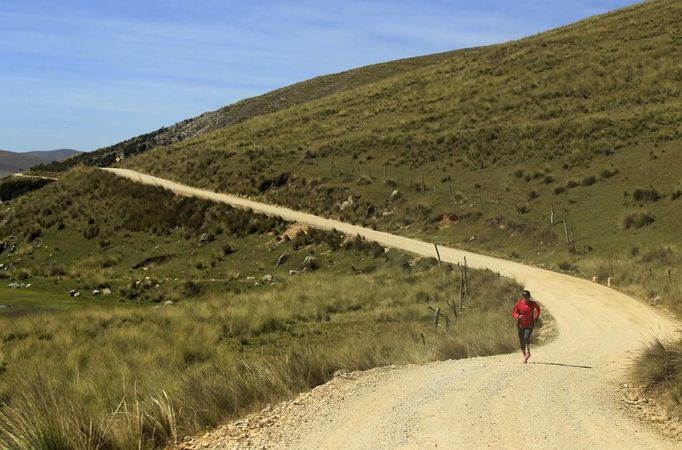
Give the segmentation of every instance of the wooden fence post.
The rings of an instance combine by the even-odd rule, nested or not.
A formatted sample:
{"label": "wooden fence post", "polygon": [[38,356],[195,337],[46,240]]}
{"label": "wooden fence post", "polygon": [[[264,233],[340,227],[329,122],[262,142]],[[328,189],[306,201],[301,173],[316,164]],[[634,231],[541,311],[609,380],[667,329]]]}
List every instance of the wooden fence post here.
{"label": "wooden fence post", "polygon": [[440,267],[441,263],[441,257],[438,248],[437,244],[434,243],[434,245],[438,261],[438,264]]}
{"label": "wooden fence post", "polygon": [[464,258],[464,295],[468,296],[470,292],[469,290],[468,279],[468,266],[466,256]]}
{"label": "wooden fence post", "polygon": [[460,312],[463,308],[463,302],[464,290],[463,292],[464,281],[462,269],[460,269],[460,289],[459,302],[459,306]]}

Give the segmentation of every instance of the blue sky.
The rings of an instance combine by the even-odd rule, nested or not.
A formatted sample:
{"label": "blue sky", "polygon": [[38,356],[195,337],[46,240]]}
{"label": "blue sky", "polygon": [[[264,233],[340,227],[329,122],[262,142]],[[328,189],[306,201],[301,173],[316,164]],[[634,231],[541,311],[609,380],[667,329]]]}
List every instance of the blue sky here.
{"label": "blue sky", "polygon": [[240,100],[315,76],[394,59],[508,41],[631,4],[631,0],[487,0],[471,1],[449,0],[396,1],[350,0],[265,0],[253,1],[185,0],[0,0],[0,149],[19,151],[40,150],[68,147],[88,151],[120,141]]}

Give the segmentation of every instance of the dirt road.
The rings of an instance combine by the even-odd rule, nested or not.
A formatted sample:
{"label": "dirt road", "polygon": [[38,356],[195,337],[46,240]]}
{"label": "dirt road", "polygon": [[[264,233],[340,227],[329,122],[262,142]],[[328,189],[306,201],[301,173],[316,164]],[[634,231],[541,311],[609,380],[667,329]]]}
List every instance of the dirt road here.
{"label": "dirt road", "polygon": [[[459,262],[465,255],[471,267],[491,269],[516,279],[530,290],[554,315],[560,336],[550,344],[536,349],[528,365],[522,364],[520,354],[452,361],[375,372],[345,383],[347,395],[328,395],[323,388],[306,395],[303,407],[315,413],[300,413],[300,420],[284,420],[271,435],[271,440],[257,445],[311,449],[328,448],[522,448],[679,448],[679,445],[629,417],[623,409],[619,393],[631,353],[655,334],[673,334],[677,324],[659,311],[616,291],[588,281],[500,259],[439,246],[441,257],[446,262]],[[204,191],[124,169],[104,169],[139,182],[161,186],[181,195],[210,199],[326,229],[334,228],[345,234],[358,234],[382,244],[422,255],[436,256],[433,244],[363,228],[233,196]],[[217,440],[210,447],[229,446]]]}

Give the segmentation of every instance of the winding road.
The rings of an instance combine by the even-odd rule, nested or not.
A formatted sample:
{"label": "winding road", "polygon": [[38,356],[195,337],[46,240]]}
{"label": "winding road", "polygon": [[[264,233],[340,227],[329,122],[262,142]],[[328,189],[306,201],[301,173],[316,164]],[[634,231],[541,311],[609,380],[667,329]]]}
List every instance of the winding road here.
{"label": "winding road", "polygon": [[[529,364],[521,364],[521,353],[405,367],[388,372],[380,383],[359,384],[353,395],[339,399],[322,414],[288,428],[286,442],[272,442],[271,446],[309,449],[330,448],[370,449],[377,448],[582,448],[655,449],[680,448],[680,443],[670,440],[630,417],[622,407],[619,391],[632,354],[656,334],[669,335],[677,332],[678,324],[660,311],[614,290],[585,280],[496,258],[439,246],[442,261],[457,263],[466,256],[470,267],[492,269],[523,284],[550,310],[555,319],[559,334],[557,339],[535,350]],[[434,244],[360,227],[238,197],[201,190],[130,170],[110,168],[105,170],[134,181],[163,187],[179,195],[197,197],[224,203],[324,229],[335,229],[345,234],[357,234],[383,245],[426,256],[435,256]]]}

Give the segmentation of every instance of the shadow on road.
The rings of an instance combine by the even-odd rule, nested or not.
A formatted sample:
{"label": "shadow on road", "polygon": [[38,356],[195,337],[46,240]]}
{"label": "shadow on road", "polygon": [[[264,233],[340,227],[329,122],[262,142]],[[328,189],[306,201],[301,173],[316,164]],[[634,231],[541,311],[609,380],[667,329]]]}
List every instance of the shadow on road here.
{"label": "shadow on road", "polygon": [[592,366],[580,365],[566,364],[562,363],[550,362],[530,362],[529,364],[553,365],[559,366],[568,367],[580,368],[589,369],[593,368]]}

